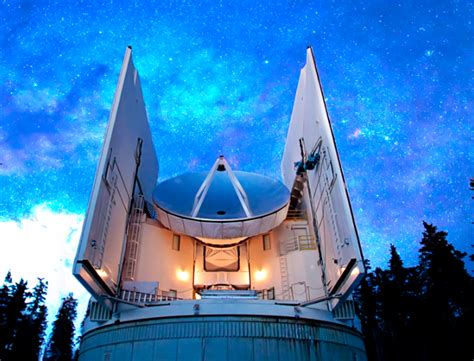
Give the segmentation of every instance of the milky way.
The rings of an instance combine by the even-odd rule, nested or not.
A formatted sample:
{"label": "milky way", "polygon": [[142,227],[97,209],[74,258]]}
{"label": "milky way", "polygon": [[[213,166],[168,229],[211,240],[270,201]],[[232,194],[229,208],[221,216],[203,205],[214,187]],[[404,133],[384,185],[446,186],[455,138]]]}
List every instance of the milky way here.
{"label": "milky way", "polygon": [[423,219],[449,232],[449,239],[458,248],[468,251],[473,241],[473,216],[469,177],[474,175],[473,132],[473,48],[472,3],[460,1],[352,2],[308,4],[307,0],[287,3],[246,1],[166,2],[81,2],[5,1],[0,6],[0,32],[2,49],[0,59],[0,220],[22,220],[39,204],[45,204],[54,211],[81,214],[85,212],[123,55],[127,45],[133,46],[135,64],[140,73],[143,91],[160,165],[160,181],[190,169],[200,171],[208,170],[219,154],[225,154],[233,168],[280,177],[279,167],[300,69],[304,65],[306,45],[313,46],[352,202],[365,256],[376,266],[385,266],[390,242],[395,244],[408,265],[416,263]]}

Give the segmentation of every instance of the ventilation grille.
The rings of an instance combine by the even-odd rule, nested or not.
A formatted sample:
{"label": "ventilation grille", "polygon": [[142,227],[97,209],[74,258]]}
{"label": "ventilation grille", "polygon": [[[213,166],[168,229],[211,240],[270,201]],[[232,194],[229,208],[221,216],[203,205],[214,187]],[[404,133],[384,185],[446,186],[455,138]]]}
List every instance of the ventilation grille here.
{"label": "ventilation grille", "polygon": [[108,308],[101,304],[97,302],[93,301],[91,301],[90,305],[89,316],[90,320],[94,322],[105,322],[111,319],[111,312]]}
{"label": "ventilation grille", "polygon": [[341,304],[338,305],[336,309],[335,308],[333,312],[334,318],[341,320],[350,320],[354,319],[355,315],[355,304],[353,300],[347,300]]}

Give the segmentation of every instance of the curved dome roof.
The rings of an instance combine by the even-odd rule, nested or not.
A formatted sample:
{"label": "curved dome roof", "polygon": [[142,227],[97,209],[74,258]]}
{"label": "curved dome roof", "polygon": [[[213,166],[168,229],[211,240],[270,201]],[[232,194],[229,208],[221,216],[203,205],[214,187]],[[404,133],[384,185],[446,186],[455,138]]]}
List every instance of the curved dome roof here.
{"label": "curved dome roof", "polygon": [[[232,172],[226,161],[221,156],[216,162],[210,172],[186,173],[164,181],[157,186],[153,194],[153,200],[158,212],[158,218],[165,226],[178,232],[198,237],[222,238],[241,237],[248,236],[268,231],[280,223],[286,215],[286,209],[290,196],[288,189],[280,182],[271,178],[258,174],[239,171]],[[244,223],[252,220],[258,220],[259,226],[255,224],[251,231]],[[277,224],[275,214],[283,210],[284,216],[279,215]],[[232,232],[226,232],[221,226],[227,229],[233,228]]]}
{"label": "curved dome roof", "polygon": [[156,205],[164,210],[179,216],[204,220],[215,220],[219,221],[234,220],[240,220],[250,218],[258,218],[283,208],[289,202],[289,192],[283,184],[273,179],[258,174],[236,171],[235,175],[247,195],[251,216],[247,216],[244,207],[240,201],[227,172],[216,172],[208,191],[196,216],[192,216],[193,207],[197,193],[207,176],[206,172],[183,174],[165,181],[158,185],[153,194],[153,199]]}

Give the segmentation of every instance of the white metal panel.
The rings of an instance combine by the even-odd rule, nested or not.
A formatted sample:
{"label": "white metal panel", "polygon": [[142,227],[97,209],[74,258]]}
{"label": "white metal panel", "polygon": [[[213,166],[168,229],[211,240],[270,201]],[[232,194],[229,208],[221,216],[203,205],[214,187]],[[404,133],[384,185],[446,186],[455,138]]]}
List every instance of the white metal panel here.
{"label": "white metal panel", "polygon": [[170,227],[172,230],[178,233],[185,233],[184,223],[182,223],[188,220],[184,220],[180,217],[175,216],[171,214],[168,214],[168,216]]}
{"label": "white metal panel", "polygon": [[275,228],[281,224],[286,218],[289,206],[286,206],[279,211],[277,212],[275,220],[275,226],[272,228]]}
{"label": "white metal panel", "polygon": [[256,235],[260,233],[260,229],[261,221],[260,219],[253,219],[243,222],[242,235],[245,236],[252,236]]}
{"label": "white metal panel", "polygon": [[226,223],[223,223],[223,238],[228,238],[228,239],[241,237],[242,234],[243,222],[230,222]]}
{"label": "white metal panel", "polygon": [[260,227],[260,233],[264,233],[268,232],[272,229],[276,227],[276,220],[277,212],[276,212],[260,219],[261,220]]}
{"label": "white metal panel", "polygon": [[194,237],[200,237],[218,239],[228,239],[246,237],[268,232],[276,227],[283,222],[286,217],[288,206],[288,205],[276,212],[263,217],[256,218],[240,221],[211,221],[196,219],[185,218],[169,213],[162,209],[155,206],[158,220],[167,228],[175,232],[185,234]]}
{"label": "white metal panel", "polygon": [[203,235],[209,238],[223,238],[223,225],[224,224],[215,222],[216,223],[208,222],[203,222],[201,223]]}
{"label": "white metal panel", "polygon": [[301,160],[301,154],[299,144],[299,140],[303,133],[303,122],[302,120],[304,116],[304,98],[303,100],[305,86],[306,72],[306,67],[300,70],[300,75],[292,112],[290,123],[286,140],[285,148],[281,164],[281,169],[283,182],[290,190],[292,189],[295,177],[294,163]]}
{"label": "white metal panel", "polygon": [[73,270],[74,274],[96,299],[107,294],[114,295],[119,281],[129,208],[136,177],[139,184],[136,188],[141,190],[147,199],[151,198],[158,174],[158,164],[150,131],[138,74],[133,64],[131,48],[127,48],[125,54],[116,90],[98,166]]}
{"label": "white metal panel", "polygon": [[[197,237],[203,236],[202,226],[201,222],[196,220],[188,219],[183,218],[184,230],[185,235],[189,235]],[[173,227],[169,229],[173,230]]]}
{"label": "white metal panel", "polygon": [[170,228],[169,220],[168,218],[168,214],[159,208],[155,207],[155,208],[157,212],[157,217],[164,227],[169,228]]}
{"label": "white metal panel", "polygon": [[311,195],[311,205],[314,224],[318,234],[328,294],[341,295],[343,297],[332,302],[335,307],[340,299],[344,299],[359,282],[364,272],[364,265],[360,245],[342,169],[324,99],[319,77],[317,71],[312,49],[308,47],[307,52],[306,64],[301,72],[282,162],[282,176],[286,185],[292,187],[296,174],[294,163],[301,160],[300,146],[299,141],[303,139],[306,154],[310,154],[320,142],[320,165],[314,170],[307,171],[309,191]]}

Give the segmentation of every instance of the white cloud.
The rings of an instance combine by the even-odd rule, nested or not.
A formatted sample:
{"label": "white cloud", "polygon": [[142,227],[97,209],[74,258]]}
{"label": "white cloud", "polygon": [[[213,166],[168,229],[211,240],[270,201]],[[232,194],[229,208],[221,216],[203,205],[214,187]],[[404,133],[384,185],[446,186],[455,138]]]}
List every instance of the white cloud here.
{"label": "white cloud", "polygon": [[38,205],[32,209],[31,215],[18,221],[8,220],[0,222],[0,284],[3,284],[3,278],[10,269],[15,282],[22,278],[27,280],[30,288],[36,285],[38,276],[44,278],[48,281],[48,293],[46,302],[48,306],[48,319],[51,323],[55,317],[62,298],[72,292],[79,301],[77,327],[81,323],[86,309],[89,296],[85,290],[72,275],[72,266],[80,235],[83,219],[82,215],[63,212],[55,212],[45,205]]}

